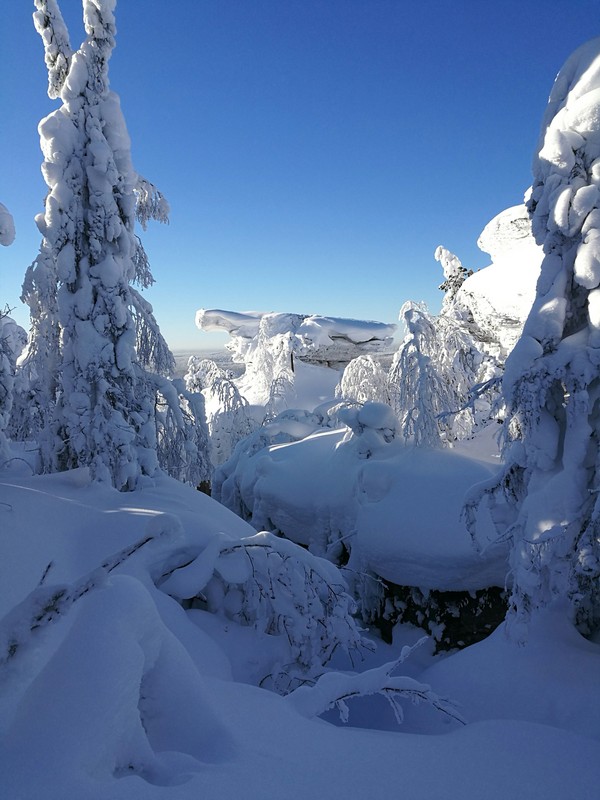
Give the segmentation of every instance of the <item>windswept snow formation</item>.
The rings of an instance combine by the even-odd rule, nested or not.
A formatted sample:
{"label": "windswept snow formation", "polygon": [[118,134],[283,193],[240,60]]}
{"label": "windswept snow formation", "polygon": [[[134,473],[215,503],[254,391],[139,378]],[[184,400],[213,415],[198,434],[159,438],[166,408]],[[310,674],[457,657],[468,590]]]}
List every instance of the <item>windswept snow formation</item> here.
{"label": "windswept snow formation", "polygon": [[225,346],[234,354],[234,360],[249,361],[261,338],[274,339],[288,336],[291,340],[291,350],[295,357],[309,363],[342,366],[361,354],[390,352],[396,325],[378,322],[288,313],[234,312],[215,309],[208,310],[200,309],[196,315],[196,325],[204,331],[227,331],[233,339]]}

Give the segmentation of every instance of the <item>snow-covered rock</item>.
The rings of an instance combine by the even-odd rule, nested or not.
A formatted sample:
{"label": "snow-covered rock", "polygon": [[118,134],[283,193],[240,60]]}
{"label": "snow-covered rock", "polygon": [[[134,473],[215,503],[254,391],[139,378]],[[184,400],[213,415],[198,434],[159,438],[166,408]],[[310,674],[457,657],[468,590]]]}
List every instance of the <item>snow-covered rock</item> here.
{"label": "snow-covered rock", "polygon": [[492,257],[492,264],[468,277],[456,293],[455,306],[471,316],[480,329],[494,334],[507,354],[511,351],[520,335],[533,301],[543,255],[543,251],[536,243],[531,231],[531,224],[525,205],[518,205],[505,210],[492,219],[483,230],[478,241],[478,247]]}
{"label": "snow-covered rock", "polygon": [[233,339],[226,346],[234,354],[234,360],[248,362],[258,346],[260,338],[275,341],[277,337],[290,336],[290,349],[296,358],[310,363],[341,367],[360,354],[390,352],[396,325],[380,322],[288,313],[235,312],[216,309],[200,309],[196,315],[196,325],[204,331],[227,331]]}

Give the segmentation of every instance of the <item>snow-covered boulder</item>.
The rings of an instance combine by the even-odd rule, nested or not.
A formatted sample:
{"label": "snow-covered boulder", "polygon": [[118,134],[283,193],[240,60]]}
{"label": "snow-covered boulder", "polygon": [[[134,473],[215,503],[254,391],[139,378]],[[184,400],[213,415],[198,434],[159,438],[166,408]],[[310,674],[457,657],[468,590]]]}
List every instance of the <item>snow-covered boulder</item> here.
{"label": "snow-covered boulder", "polygon": [[542,249],[536,243],[531,230],[531,224],[526,206],[522,204],[505,210],[492,219],[485,227],[478,240],[478,247],[492,257],[491,265],[474,273],[463,282],[455,297],[455,306],[471,316],[481,331],[490,333],[499,341],[506,354],[511,351],[520,335],[533,301],[543,255]]}
{"label": "snow-covered boulder", "polygon": [[341,367],[361,354],[390,352],[396,325],[379,322],[289,313],[234,312],[215,309],[208,310],[200,309],[196,315],[196,325],[204,331],[227,331],[231,336],[231,340],[226,346],[232,353],[236,361],[249,362],[259,345],[275,348],[280,337],[288,337],[290,350],[296,358],[309,363]]}

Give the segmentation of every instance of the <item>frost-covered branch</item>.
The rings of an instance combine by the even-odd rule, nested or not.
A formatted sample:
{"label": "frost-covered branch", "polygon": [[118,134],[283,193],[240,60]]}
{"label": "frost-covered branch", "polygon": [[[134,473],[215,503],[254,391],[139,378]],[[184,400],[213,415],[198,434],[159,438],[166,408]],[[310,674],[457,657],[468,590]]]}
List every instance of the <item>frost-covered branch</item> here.
{"label": "frost-covered branch", "polygon": [[400,700],[407,700],[414,704],[424,702],[461,724],[466,723],[451,702],[439,696],[428,686],[406,676],[393,676],[392,674],[407,657],[429,637],[423,637],[412,647],[405,647],[398,659],[378,667],[356,674],[343,673],[334,671],[325,673],[319,677],[313,685],[301,685],[287,696],[287,701],[304,716],[310,718],[318,716],[333,708],[337,708],[343,723],[349,720],[349,710],[346,702],[353,698],[382,694],[391,706],[398,724],[403,723],[404,713]]}
{"label": "frost-covered branch", "polygon": [[158,522],[153,522],[153,528],[145,536],[104,560],[97,568],[81,578],[76,583],[61,585],[43,585],[51,564],[47,567],[37,588],[7,614],[0,622],[0,667],[4,665],[31,643],[32,639],[40,630],[64,617],[76,602],[90,592],[105,585],[108,575],[148,544],[173,533],[173,518],[164,514],[164,521],[159,518]]}
{"label": "frost-covered branch", "polygon": [[169,204],[163,194],[158,190],[156,186],[138,174],[134,190],[136,198],[136,217],[145,231],[148,221],[153,220],[163,223],[168,223],[170,210]]}
{"label": "frost-covered branch", "polygon": [[288,541],[263,532],[236,542],[222,534],[215,536],[205,549],[189,563],[171,572],[159,586],[163,591],[187,603],[198,602],[212,612],[221,614],[239,624],[279,638],[285,645],[287,656],[286,663],[274,665],[271,673],[263,679],[263,683],[270,682],[277,692],[286,693],[296,684],[320,674],[338,648],[350,656],[361,647],[367,647],[353,618],[354,603],[337,568]]}
{"label": "frost-covered branch", "polygon": [[59,97],[69,71],[73,54],[69,41],[68,31],[56,0],[34,0],[36,10],[33,15],[34,24],[44,43],[45,60],[48,71],[48,96],[54,99]]}

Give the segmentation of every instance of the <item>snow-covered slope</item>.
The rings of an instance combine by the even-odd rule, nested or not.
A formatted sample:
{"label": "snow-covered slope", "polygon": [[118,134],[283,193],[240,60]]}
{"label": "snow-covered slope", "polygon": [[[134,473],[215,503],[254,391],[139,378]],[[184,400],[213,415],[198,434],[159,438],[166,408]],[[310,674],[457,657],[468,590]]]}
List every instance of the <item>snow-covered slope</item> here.
{"label": "snow-covered slope", "polygon": [[[598,704],[598,682],[590,680],[600,648],[572,634],[542,647],[509,648],[498,633],[494,643],[446,658],[430,671],[432,687],[439,681],[448,695],[464,699],[467,726],[429,716],[427,709],[407,704],[405,726],[395,729],[392,711],[372,698],[356,709],[357,719],[378,730],[343,728],[306,717],[308,705],[242,682],[273,637],[199,610],[186,611],[148,580],[149,570],[173,546],[201,546],[220,530],[233,541],[249,532],[246,524],[200,493],[167,479],[126,495],[90,483],[84,471],[29,479],[5,473],[0,485],[2,609],[10,609],[40,583],[65,611],[31,634],[17,624],[23,605],[2,620],[0,641],[5,648],[9,631],[22,633],[18,651],[0,665],[0,795],[23,800],[82,798],[89,800],[195,800],[197,796],[300,799],[313,796],[343,799],[366,796],[381,800],[402,791],[412,799],[533,797],[593,799],[600,781],[600,733],[593,710]],[[107,575],[92,569],[143,535],[163,535],[140,549]],[[366,661],[367,668],[393,660],[412,633],[399,631],[395,648],[379,644],[379,654]],[[82,594],[68,608],[57,594],[63,586],[79,586]],[[413,680],[431,660],[426,656],[405,665]],[[517,703],[524,680],[530,692],[528,702]],[[350,723],[355,719],[355,702],[349,701]]]}

